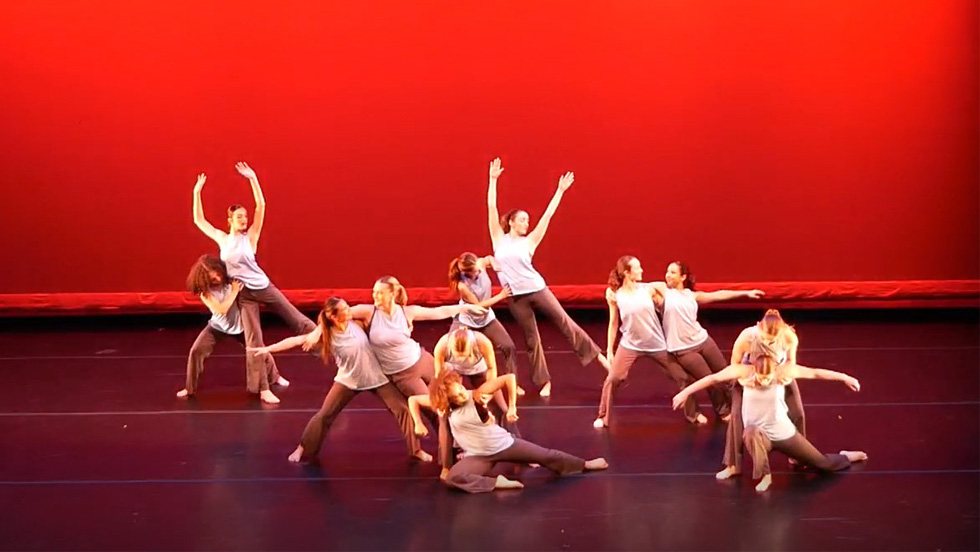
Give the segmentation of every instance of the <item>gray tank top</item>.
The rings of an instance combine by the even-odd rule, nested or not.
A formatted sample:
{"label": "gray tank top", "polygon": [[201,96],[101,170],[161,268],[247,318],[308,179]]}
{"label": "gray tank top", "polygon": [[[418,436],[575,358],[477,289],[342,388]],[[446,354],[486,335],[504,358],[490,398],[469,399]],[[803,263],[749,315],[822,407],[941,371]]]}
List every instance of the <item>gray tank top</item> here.
{"label": "gray tank top", "polygon": [[747,386],[743,387],[742,410],[743,422],[745,427],[756,426],[760,428],[771,441],[781,441],[793,437],[797,431],[795,426],[788,416],[788,408],[785,401],[785,385],[774,383],[765,387],[757,387]]}
{"label": "gray tank top", "polygon": [[693,291],[686,289],[682,290],[668,289],[665,294],[664,303],[663,325],[665,333],[667,349],[670,352],[680,351],[695,347],[705,342],[708,337],[708,333],[697,321],[698,305]]}
{"label": "gray tank top", "polygon": [[515,238],[505,235],[500,237],[494,247],[494,255],[500,267],[498,274],[502,284],[510,285],[513,295],[516,296],[533,293],[542,290],[546,287],[545,281],[533,266],[529,238],[525,236]]}
{"label": "gray tank top", "polygon": [[[231,335],[237,335],[243,333],[243,328],[238,305],[236,300],[230,307],[226,313],[222,315],[212,311],[212,316],[209,321],[209,325],[216,330]],[[231,290],[230,284],[226,284],[223,288],[211,288],[209,291],[209,297],[214,301],[220,303],[226,299]]]}
{"label": "gray tank top", "polygon": [[472,356],[468,357],[458,357],[454,356],[451,345],[446,348],[446,354],[444,360],[447,365],[460,374],[470,376],[485,373],[488,369],[485,359],[477,344],[476,338],[471,330],[466,330],[469,336],[471,346]]}
{"label": "gray tank top", "polygon": [[270,284],[270,280],[256,262],[253,250],[247,234],[237,233],[228,234],[226,239],[220,246],[220,257],[226,264],[228,274],[230,278],[241,280],[247,288],[255,290],[266,289]]}
{"label": "gray tank top", "polygon": [[650,291],[650,283],[637,283],[635,291],[629,292],[621,288],[615,292],[616,302],[620,316],[622,337],[620,345],[634,351],[649,352],[656,352],[666,350],[666,340]]}
{"label": "gray tank top", "polygon": [[383,372],[387,375],[398,373],[410,367],[419,361],[422,355],[420,344],[411,338],[411,331],[403,307],[395,304],[390,317],[380,309],[375,308],[369,328],[368,337]]}
{"label": "gray tank top", "polygon": [[449,416],[449,423],[452,436],[467,455],[476,456],[489,456],[499,453],[514,444],[514,437],[506,430],[500,426],[489,421],[483,421],[473,400],[471,391],[467,391],[467,400],[465,404],[452,410]]}
{"label": "gray tank top", "polygon": [[331,344],[332,354],[338,369],[334,381],[352,390],[367,390],[379,387],[387,383],[388,379],[383,373],[366,334],[357,323],[350,321],[343,333],[335,328],[331,332]]}
{"label": "gray tank top", "polygon": [[[486,270],[482,270],[475,279],[471,279],[465,276],[462,277],[462,282],[466,284],[480,302],[487,300],[491,297],[491,280]],[[495,315],[492,309],[488,308],[486,314],[478,316],[474,316],[464,312],[457,315],[457,320],[463,325],[470,328],[482,328],[486,326],[495,319]],[[459,304],[463,305],[469,304],[460,299]]]}

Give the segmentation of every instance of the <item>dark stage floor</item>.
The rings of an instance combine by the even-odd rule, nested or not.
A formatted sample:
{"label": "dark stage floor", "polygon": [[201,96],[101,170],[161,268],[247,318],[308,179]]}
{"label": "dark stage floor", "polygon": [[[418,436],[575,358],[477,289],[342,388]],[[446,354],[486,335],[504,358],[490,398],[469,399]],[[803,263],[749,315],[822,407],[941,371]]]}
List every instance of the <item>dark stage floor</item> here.
{"label": "dark stage floor", "polygon": [[[173,398],[183,381],[185,355],[205,317],[0,322],[0,363],[6,383],[0,415],[0,547],[6,550],[686,550],[980,550],[980,331],[976,312],[886,313],[786,314],[801,335],[800,363],[850,372],[861,380],[864,390],[856,395],[837,382],[801,382],[811,439],[821,450],[864,449],[871,460],[835,477],[790,472],[785,459],[774,454],[774,486],[758,497],[747,474],[728,482],[716,482],[724,438],[722,425],[692,428],[669,408],[670,386],[658,369],[642,361],[634,367],[629,385],[621,391],[610,430],[592,429],[603,373],[597,365],[581,368],[551,328],[543,328],[556,388],[550,403],[529,396],[520,401],[521,429],[529,440],[587,457],[606,456],[611,470],[552,482],[543,469],[523,471],[524,490],[474,496],[453,492],[437,483],[438,467],[407,462],[394,422],[370,393],[357,397],[330,432],[319,467],[293,465],[285,461],[333,376],[305,354],[279,355],[279,367],[294,384],[279,393],[283,404],[271,409],[249,399],[243,389],[244,365],[241,350],[231,342],[219,345],[207,368],[199,397],[190,403]],[[708,312],[704,323],[724,350],[757,313]],[[605,317],[576,313],[593,336],[604,342]],[[418,327],[416,337],[429,349],[448,323]],[[269,324],[268,341],[285,336],[283,328]]]}

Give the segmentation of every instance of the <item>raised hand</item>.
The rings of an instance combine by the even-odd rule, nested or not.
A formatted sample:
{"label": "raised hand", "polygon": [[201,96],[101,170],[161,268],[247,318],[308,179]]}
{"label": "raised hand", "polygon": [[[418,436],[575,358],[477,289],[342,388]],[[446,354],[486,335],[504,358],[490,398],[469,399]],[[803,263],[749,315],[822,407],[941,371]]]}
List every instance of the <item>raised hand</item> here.
{"label": "raised hand", "polygon": [[235,165],[236,170],[244,177],[251,180],[257,178],[255,171],[251,168],[244,162],[240,162]]}
{"label": "raised hand", "polygon": [[491,163],[489,172],[490,178],[495,180],[498,179],[504,170],[501,166],[501,161],[499,158],[495,158]]}
{"label": "raised hand", "polygon": [[572,184],[574,180],[574,172],[567,172],[560,178],[559,183],[559,188],[562,192],[566,191]]}
{"label": "raised hand", "polygon": [[196,183],[194,189],[195,192],[198,193],[202,190],[206,181],[206,176],[204,173],[200,173],[197,177]]}

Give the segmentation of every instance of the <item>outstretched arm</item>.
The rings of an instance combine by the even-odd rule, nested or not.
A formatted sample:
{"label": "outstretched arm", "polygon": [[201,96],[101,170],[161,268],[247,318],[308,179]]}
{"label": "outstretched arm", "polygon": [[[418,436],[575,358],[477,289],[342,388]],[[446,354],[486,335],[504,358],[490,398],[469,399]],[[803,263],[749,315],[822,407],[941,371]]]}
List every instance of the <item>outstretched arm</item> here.
{"label": "outstretched arm", "polygon": [[607,358],[611,360],[614,356],[617,336],[620,321],[619,319],[618,306],[616,302],[614,293],[610,288],[606,288],[606,299],[609,310],[609,320],[607,334]]}
{"label": "outstretched arm", "polygon": [[201,195],[206,179],[206,175],[202,173],[198,175],[193,192],[193,220],[195,225],[207,236],[219,244],[219,246],[228,235],[214,227],[206,220],[201,199]]}
{"label": "outstretched arm", "polygon": [[742,298],[758,299],[764,296],[764,292],[760,290],[756,289],[755,290],[743,291],[721,290],[710,292],[702,292],[698,291],[694,292],[696,300],[700,304],[705,304],[715,302],[724,301]]}
{"label": "outstretched arm", "polygon": [[414,423],[414,429],[416,434],[420,436],[425,436],[428,434],[428,430],[422,420],[421,416],[420,407],[432,408],[429,396],[427,395],[415,395],[408,398],[408,406],[410,414]]}
{"label": "outstretched arm", "polygon": [[517,382],[515,374],[506,374],[487,381],[475,390],[473,392],[475,402],[486,402],[496,392],[506,387],[507,391],[508,412],[505,414],[508,421],[512,422],[518,419],[516,410],[517,392]]}
{"label": "outstretched arm", "polygon": [[462,312],[466,312],[474,316],[479,316],[486,313],[486,309],[480,306],[479,305],[449,305],[432,308],[413,305],[408,305],[404,307],[406,316],[410,325],[415,320],[439,320],[453,317]]}
{"label": "outstretched arm", "polygon": [[798,365],[789,365],[784,367],[785,373],[791,377],[801,379],[814,379],[840,381],[855,391],[860,391],[860,384],[857,379],[847,374],[830,370],[816,368],[812,368]]}
{"label": "outstretched arm", "polygon": [[530,241],[531,254],[533,254],[545,235],[551,220],[557,209],[560,203],[564,193],[572,184],[574,180],[574,174],[571,172],[567,172],[560,178],[558,188],[555,193],[545,212],[534,229],[528,236]]}
{"label": "outstretched arm", "polygon": [[247,348],[248,351],[261,355],[284,351],[297,347],[303,347],[306,342],[314,339],[319,340],[322,331],[319,324],[312,332],[283,339],[275,344],[257,348]]}
{"label": "outstretched arm", "polygon": [[255,203],[255,207],[252,224],[248,231],[248,237],[254,251],[257,250],[257,246],[264,222],[266,206],[265,200],[255,171],[243,162],[236,163],[236,170],[249,181]]}
{"label": "outstretched arm", "polygon": [[495,244],[504,233],[500,223],[500,217],[497,205],[497,180],[504,170],[501,166],[500,158],[496,158],[491,163],[489,171],[488,204],[488,223],[491,240]]}
{"label": "outstretched arm", "polygon": [[681,407],[689,396],[696,392],[716,384],[737,379],[745,376],[753,367],[741,365],[731,365],[716,373],[704,377],[693,383],[682,390],[673,397],[672,405],[675,410]]}

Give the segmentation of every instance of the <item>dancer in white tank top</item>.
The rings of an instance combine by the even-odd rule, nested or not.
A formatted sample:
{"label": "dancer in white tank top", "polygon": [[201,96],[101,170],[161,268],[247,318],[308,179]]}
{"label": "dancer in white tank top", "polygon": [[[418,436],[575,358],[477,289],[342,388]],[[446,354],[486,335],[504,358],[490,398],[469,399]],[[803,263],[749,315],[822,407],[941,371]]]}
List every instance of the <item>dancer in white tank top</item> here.
{"label": "dancer in white tank top", "polygon": [[505,416],[510,423],[517,420],[517,388],[515,375],[509,374],[489,380],[473,391],[466,390],[456,370],[444,370],[434,382],[427,394],[409,397],[409,406],[418,435],[424,435],[428,432],[421,420],[420,407],[436,410],[448,418],[451,434],[467,455],[445,473],[443,479],[448,486],[472,493],[490,492],[497,489],[511,489],[524,487],[520,481],[511,480],[501,475],[494,477],[489,475],[498,461],[528,465],[537,464],[560,476],[574,474],[587,470],[600,470],[609,467],[602,457],[587,461],[561,451],[548,449],[515,437],[496,424],[484,406],[495,394],[506,388],[508,406]]}
{"label": "dancer in white tank top", "polygon": [[327,433],[335,418],[357,394],[367,391],[378,397],[395,417],[405,439],[408,453],[411,457],[425,462],[432,461],[432,456],[422,450],[419,442],[413,431],[414,425],[409,414],[406,399],[394,386],[383,372],[363,329],[351,315],[351,309],[345,301],[337,296],[327,299],[318,317],[318,325],[311,333],[288,338],[269,346],[253,350],[260,356],[312,343],[325,363],[332,359],[337,367],[337,373],[319,411],[310,419],[303,432],[300,443],[288,459],[292,462],[315,459],[319,453]]}
{"label": "dancer in white tank top", "polygon": [[[638,259],[631,256],[622,256],[609,275],[609,286],[606,290],[606,298],[609,309],[609,322],[607,338],[607,354],[612,360],[612,367],[603,385],[598,415],[593,424],[596,428],[608,427],[615,393],[625,380],[634,362],[642,356],[651,357],[674,382],[678,389],[682,389],[694,380],[667,350],[666,339],[656,309],[656,303],[662,304],[663,298],[655,285],[641,282],[643,270]],[[695,398],[690,396],[684,408],[685,417],[690,423],[702,424],[707,422],[707,418],[699,412]],[[616,341],[620,328],[622,332],[622,339],[617,350]]]}
{"label": "dancer in white tank top", "polygon": [[[743,330],[734,343],[731,358],[731,364],[751,364],[750,357],[751,348],[754,342],[761,339],[770,345],[777,354],[777,364],[796,364],[799,341],[796,331],[783,320],[778,310],[769,309],[758,323]],[[742,440],[744,426],[741,413],[742,395],[742,386],[735,386],[732,392],[732,415],[728,425],[723,463],[725,467],[715,476],[719,479],[724,479],[740,473],[743,447]],[[785,388],[785,402],[788,408],[788,417],[802,437],[806,437],[805,415],[798,385],[794,378]]]}
{"label": "dancer in white tank top", "polygon": [[[694,291],[695,279],[688,266],[680,261],[669,263],[664,281],[651,284],[664,296],[663,321],[667,350],[675,356],[686,372],[696,379],[704,378],[711,373],[720,371],[728,364],[717,345],[697,320],[699,305],[741,298],[758,299],[765,294],[759,290],[738,291],[722,290],[711,292]],[[728,386],[715,386],[707,390],[717,416],[723,420],[729,419],[731,404],[731,393]]]}
{"label": "dancer in white tank top", "polygon": [[753,477],[761,480],[756,487],[757,492],[766,492],[772,481],[768,457],[769,451],[774,449],[783,453],[803,465],[817,470],[830,472],[846,469],[853,462],[866,460],[867,455],[860,451],[842,451],[838,454],[822,454],[799,433],[789,417],[785,399],[785,386],[795,379],[818,379],[840,381],[856,392],[861,389],[858,380],[846,374],[834,371],[807,367],[788,363],[778,364],[779,352],[762,339],[755,339],[750,350],[751,365],[733,364],[696,382],[675,395],[672,402],[674,409],[678,408],[686,401],[689,394],[710,386],[735,381],[743,387],[742,415],[745,425],[742,438],[753,460]]}
{"label": "dancer in white tank top", "polygon": [[537,327],[535,310],[552,321],[570,344],[583,366],[596,359],[608,372],[610,364],[597,345],[567,314],[547,287],[544,280],[532,265],[531,259],[541,242],[565,192],[569,189],[575,179],[573,173],[568,172],[560,178],[556,192],[537,225],[529,232],[529,216],[527,212],[519,209],[512,210],[501,217],[497,207],[497,180],[503,171],[499,157],[491,163],[490,169],[488,195],[488,215],[489,229],[501,283],[510,287],[512,295],[508,302],[511,313],[523,331],[532,367],[532,380],[540,389],[541,396],[549,396],[552,390],[551,379]]}
{"label": "dancer in white tank top", "polygon": [[[176,394],[180,398],[195,396],[198,389],[200,377],[204,369],[204,362],[211,354],[216,343],[229,337],[245,345],[243,330],[237,297],[244,284],[238,280],[231,280],[228,276],[225,264],[221,259],[210,255],[202,255],[191,268],[187,281],[188,289],[199,297],[212,313],[211,319],[195,340],[188,355],[185,387]],[[280,378],[274,359],[270,356],[260,358],[246,351],[246,386],[248,391],[259,395],[262,401],[274,404],[280,402],[269,386]]]}
{"label": "dancer in white tank top", "polygon": [[[473,316],[463,313],[454,318],[450,330],[463,327],[480,332],[490,339],[501,360],[500,373],[517,373],[516,362],[516,348],[512,339],[496,317],[491,307],[510,296],[510,287],[505,284],[497,294],[492,294],[490,277],[487,270],[496,262],[492,256],[478,257],[472,252],[464,252],[450,262],[448,275],[450,291],[458,295],[461,304],[474,304],[487,308],[487,313],[482,316]],[[518,390],[519,396],[525,393],[519,385]]]}
{"label": "dancer in white tank top", "polygon": [[[265,199],[255,171],[242,161],[235,165],[237,172],[249,181],[255,204],[254,219],[250,227],[246,208],[237,204],[228,207],[228,232],[221,231],[210,224],[205,217],[201,195],[206,179],[203,173],[199,175],[193,193],[193,219],[196,226],[207,236],[218,244],[222,260],[226,263],[230,278],[241,280],[244,285],[238,300],[247,347],[258,348],[264,345],[259,315],[259,305],[270,306],[287,324],[295,333],[310,333],[316,325],[295,308],[269,279],[257,262],[255,256],[266,213]],[[280,377],[277,383],[284,387],[288,385],[288,381]]]}

